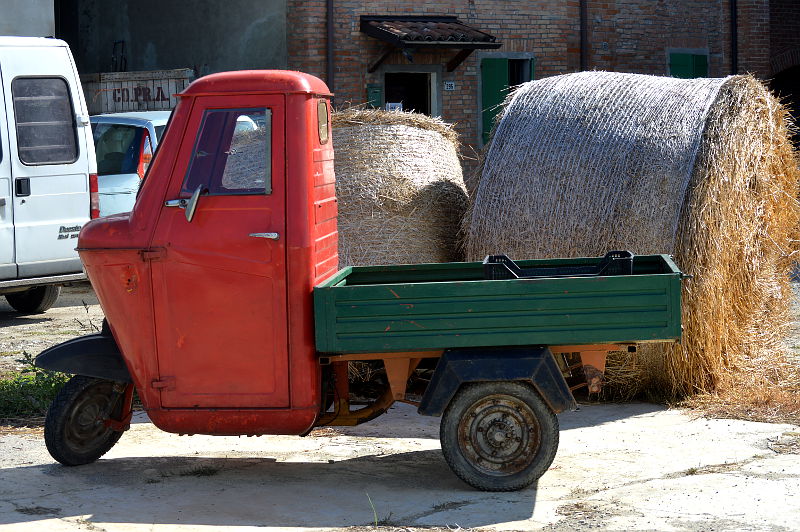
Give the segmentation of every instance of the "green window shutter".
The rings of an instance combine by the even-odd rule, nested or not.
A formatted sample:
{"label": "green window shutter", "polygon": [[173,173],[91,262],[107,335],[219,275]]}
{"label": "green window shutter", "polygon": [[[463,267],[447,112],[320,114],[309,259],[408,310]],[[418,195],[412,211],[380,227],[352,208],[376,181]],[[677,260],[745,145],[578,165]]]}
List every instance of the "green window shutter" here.
{"label": "green window shutter", "polygon": [[535,79],[535,59],[531,57],[530,62],[530,77],[529,81]]}
{"label": "green window shutter", "polygon": [[688,79],[694,77],[693,74],[694,67],[692,54],[683,53],[669,53],[669,64],[670,76],[680,78]]}
{"label": "green window shutter", "polygon": [[482,119],[483,143],[488,142],[490,133],[494,123],[495,116],[499,113],[501,105],[507,95],[509,83],[509,72],[508,59],[504,58],[484,58],[481,62],[481,82],[482,100],[481,104],[482,114]]}
{"label": "green window shutter", "polygon": [[383,86],[379,84],[367,84],[367,102],[370,107],[379,109],[383,108],[384,103]]}
{"label": "green window shutter", "polygon": [[704,54],[670,53],[669,58],[669,63],[670,75],[673,77],[688,79],[708,76],[708,57]]}
{"label": "green window shutter", "polygon": [[707,55],[692,55],[693,63],[693,77],[708,77],[708,59]]}

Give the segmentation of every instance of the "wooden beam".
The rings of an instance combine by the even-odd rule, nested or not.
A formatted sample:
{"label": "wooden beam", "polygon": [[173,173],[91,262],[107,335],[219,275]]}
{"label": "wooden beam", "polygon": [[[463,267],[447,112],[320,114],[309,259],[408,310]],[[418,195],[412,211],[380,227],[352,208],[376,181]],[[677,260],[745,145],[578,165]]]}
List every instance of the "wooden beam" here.
{"label": "wooden beam", "polygon": [[368,72],[371,73],[375,72],[380,66],[396,49],[395,47],[387,45],[384,48],[381,54],[378,59],[371,64],[368,68]]}
{"label": "wooden beam", "polygon": [[446,64],[446,72],[452,72],[475,50],[471,49],[462,49]]}

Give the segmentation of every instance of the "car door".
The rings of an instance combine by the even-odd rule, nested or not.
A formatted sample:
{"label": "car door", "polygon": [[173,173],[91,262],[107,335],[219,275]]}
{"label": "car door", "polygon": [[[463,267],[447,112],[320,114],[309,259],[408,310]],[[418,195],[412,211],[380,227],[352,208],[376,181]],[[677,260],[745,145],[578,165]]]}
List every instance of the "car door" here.
{"label": "car door", "polygon": [[[268,408],[289,406],[285,265],[284,109],[283,96],[253,96],[197,98],[186,130],[198,133],[184,140],[151,245],[156,332],[160,378],[154,385],[161,388],[162,407]],[[237,118],[245,116],[260,126],[254,131],[236,131]],[[192,194],[197,199],[193,217],[186,219]]]}
{"label": "car door", "polygon": [[[4,106],[0,104],[0,280],[7,279],[14,279],[17,275],[17,268],[15,263],[14,250],[13,203],[11,194],[12,186],[10,157],[9,155],[10,147]],[[0,101],[4,101],[2,83],[0,83]],[[2,63],[0,63],[0,79],[2,79]]]}
{"label": "car door", "polygon": [[88,118],[82,108],[76,74],[67,47],[45,46],[4,48],[2,59],[2,79],[10,143],[9,156],[12,174],[15,254],[20,278],[82,271],[80,262],[75,251],[78,233],[89,217],[88,158],[94,154],[86,144],[86,136],[82,128],[88,127]]}

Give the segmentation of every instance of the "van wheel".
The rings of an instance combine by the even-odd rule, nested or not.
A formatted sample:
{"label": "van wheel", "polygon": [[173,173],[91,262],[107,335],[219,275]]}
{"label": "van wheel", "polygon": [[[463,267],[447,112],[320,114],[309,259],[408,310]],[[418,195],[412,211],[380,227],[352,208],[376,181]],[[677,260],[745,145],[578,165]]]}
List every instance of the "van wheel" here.
{"label": "van wheel", "polygon": [[440,439],[444,457],[454,473],[471,486],[486,491],[514,491],[526,487],[541,477],[551,464],[556,454],[559,438],[559,429],[557,417],[530,385],[519,382],[506,382],[469,383],[460,389],[443,414],[440,430]]}
{"label": "van wheel", "polygon": [[95,461],[111,449],[123,434],[105,426],[104,422],[112,415],[118,415],[122,408],[123,394],[114,391],[115,382],[78,375],[72,377],[60,391],[49,408],[45,421],[44,434],[47,449],[53,458],[64,465],[71,466],[87,464]]}
{"label": "van wheel", "polygon": [[11,293],[5,296],[9,304],[16,310],[23,313],[28,313],[32,314],[41,313],[51,308],[60,294],[61,287],[57,285],[48,285],[31,288],[23,292]]}

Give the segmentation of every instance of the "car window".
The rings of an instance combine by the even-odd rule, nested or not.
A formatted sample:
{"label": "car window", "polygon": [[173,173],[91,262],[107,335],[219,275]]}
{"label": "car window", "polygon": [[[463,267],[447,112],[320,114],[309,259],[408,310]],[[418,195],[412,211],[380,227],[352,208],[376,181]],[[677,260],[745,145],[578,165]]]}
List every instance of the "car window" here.
{"label": "car window", "polygon": [[93,124],[93,135],[97,160],[98,175],[130,174],[137,173],[139,161],[139,150],[142,143],[143,128],[132,126],[106,123]]}
{"label": "car window", "polygon": [[166,127],[166,125],[162,125],[164,126],[156,126],[154,127],[156,139],[155,140],[156,142],[160,142],[163,133]]}
{"label": "car window", "polygon": [[209,110],[205,112],[194,148],[192,160],[181,190],[184,195],[191,194],[198,186],[203,185],[211,195],[242,194],[271,194],[271,109],[243,109]]}
{"label": "car window", "polygon": [[19,158],[25,165],[60,164],[76,162],[78,156],[78,148],[72,100],[67,82],[62,78],[26,78],[22,77],[12,80],[12,92]]}

